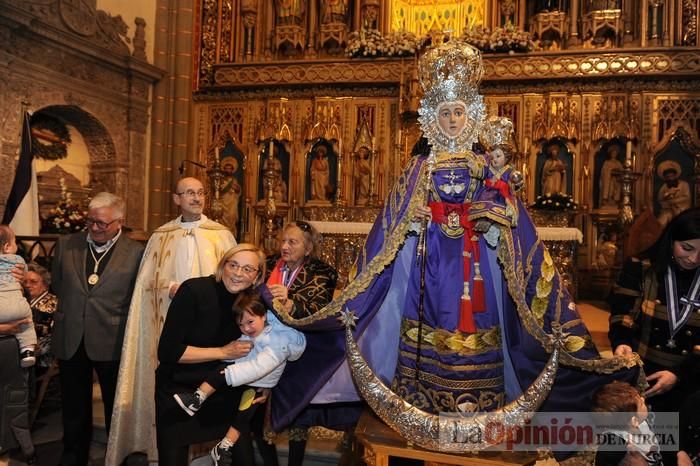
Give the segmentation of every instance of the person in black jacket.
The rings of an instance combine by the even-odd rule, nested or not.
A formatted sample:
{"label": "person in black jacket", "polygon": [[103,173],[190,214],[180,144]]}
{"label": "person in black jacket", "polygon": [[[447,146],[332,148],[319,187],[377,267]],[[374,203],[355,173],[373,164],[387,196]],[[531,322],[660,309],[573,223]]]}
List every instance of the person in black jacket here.
{"label": "person in black jacket", "polygon": [[[257,285],[265,275],[265,258],[263,252],[254,245],[243,243],[230,249],[219,262],[215,276],[188,279],[179,288],[169,308],[158,346],[158,357],[160,364],[156,372],[156,425],[159,462],[160,466],[176,466],[187,465],[189,445],[218,439],[222,437],[228,428],[239,403],[241,392],[240,388],[226,387],[212,395],[196,416],[192,417],[182,410],[173,397],[175,393],[194,391],[209,372],[221,366],[221,361],[236,359],[248,354],[251,348],[251,342],[235,341],[242,335],[234,319],[232,306],[239,293]],[[241,438],[236,444],[232,455],[236,465],[247,466],[253,464],[252,443]]]}

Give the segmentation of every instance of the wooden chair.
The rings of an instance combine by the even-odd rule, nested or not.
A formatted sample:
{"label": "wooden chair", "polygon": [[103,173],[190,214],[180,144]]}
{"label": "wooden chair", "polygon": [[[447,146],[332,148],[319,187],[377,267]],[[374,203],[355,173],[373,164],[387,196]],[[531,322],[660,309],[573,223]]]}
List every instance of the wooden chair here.
{"label": "wooden chair", "polygon": [[208,456],[211,450],[218,442],[218,440],[196,444],[190,446],[189,451],[188,463],[192,463],[196,459],[204,456]]}
{"label": "wooden chair", "polygon": [[41,376],[37,378],[37,382],[40,382],[39,390],[35,401],[30,413],[29,426],[31,428],[37,416],[49,386],[51,379],[59,373],[59,369],[57,360],[54,360],[46,372]]}

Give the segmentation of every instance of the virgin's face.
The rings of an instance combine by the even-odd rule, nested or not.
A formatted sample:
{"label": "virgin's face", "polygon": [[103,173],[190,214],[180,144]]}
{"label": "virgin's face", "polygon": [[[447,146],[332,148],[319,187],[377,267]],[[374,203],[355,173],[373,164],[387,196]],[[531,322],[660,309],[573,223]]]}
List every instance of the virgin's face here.
{"label": "virgin's face", "polygon": [[464,104],[460,102],[445,102],[447,103],[440,104],[437,111],[438,124],[443,133],[450,138],[454,138],[460,135],[465,128],[466,120],[466,108]]}
{"label": "virgin's face", "polygon": [[684,270],[692,270],[700,266],[700,238],[695,239],[680,241],[673,241],[673,257],[677,265]]}
{"label": "virgin's face", "polygon": [[222,281],[227,290],[231,293],[237,293],[246,289],[253,285],[259,273],[261,265],[257,254],[251,251],[242,251],[233,255],[226,263],[223,268]]}

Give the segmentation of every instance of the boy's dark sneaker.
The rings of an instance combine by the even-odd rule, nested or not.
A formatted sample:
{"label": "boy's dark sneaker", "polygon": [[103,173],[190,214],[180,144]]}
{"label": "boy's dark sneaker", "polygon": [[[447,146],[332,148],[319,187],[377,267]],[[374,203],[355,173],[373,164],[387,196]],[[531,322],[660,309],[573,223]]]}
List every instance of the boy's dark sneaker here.
{"label": "boy's dark sneaker", "polygon": [[193,393],[188,392],[184,393],[179,393],[172,395],[180,407],[192,417],[201,407],[204,400],[200,397],[198,393]]}
{"label": "boy's dark sneaker", "polygon": [[29,349],[27,349],[20,352],[20,366],[23,368],[34,366],[36,362],[35,352]]}
{"label": "boy's dark sneaker", "polygon": [[210,455],[213,461],[214,466],[228,466],[232,465],[232,453],[230,448],[225,448],[221,447],[221,442],[219,442],[211,451]]}

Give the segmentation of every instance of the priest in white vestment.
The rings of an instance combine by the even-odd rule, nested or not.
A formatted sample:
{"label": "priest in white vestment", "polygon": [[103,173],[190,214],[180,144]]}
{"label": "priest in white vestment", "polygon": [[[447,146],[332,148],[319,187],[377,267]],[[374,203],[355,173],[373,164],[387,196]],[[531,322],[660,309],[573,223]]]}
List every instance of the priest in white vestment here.
{"label": "priest in white vestment", "polygon": [[226,227],[209,219],[202,213],[205,200],[205,193],[202,183],[194,178],[182,178],[177,184],[173,200],[180,208],[181,216],[157,228],[149,240],[139,269],[126,327],[105,465],[120,465],[129,454],[138,452],[147,454],[149,462],[157,461],[154,391],[158,341],[171,300],[181,283],[187,279],[214,274],[219,260],[236,242],[230,230]]}

